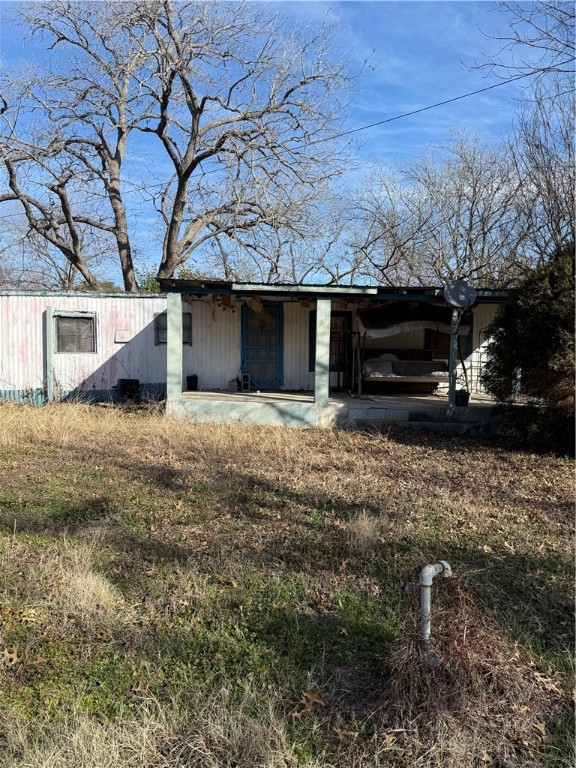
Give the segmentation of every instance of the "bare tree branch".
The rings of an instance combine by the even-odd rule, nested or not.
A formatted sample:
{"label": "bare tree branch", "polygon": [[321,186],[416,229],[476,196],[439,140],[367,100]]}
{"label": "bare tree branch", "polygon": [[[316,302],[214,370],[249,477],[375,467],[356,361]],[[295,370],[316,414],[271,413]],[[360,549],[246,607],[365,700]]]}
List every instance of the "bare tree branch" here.
{"label": "bare tree branch", "polygon": [[514,281],[531,256],[523,246],[528,235],[521,224],[520,195],[524,180],[506,151],[457,135],[447,146],[439,148],[443,154],[425,155],[394,176],[379,173],[356,205],[361,225],[352,243],[365,273],[387,284],[442,284],[448,279],[465,278],[474,284],[487,287],[507,285]]}
{"label": "bare tree branch", "polygon": [[[287,20],[267,6],[248,2],[223,3],[126,0],[118,3],[71,3],[64,0],[45,1],[21,6],[21,16],[35,35],[66,59],[65,68],[55,63],[49,72],[22,75],[9,85],[20,90],[20,102],[3,102],[4,144],[37,147],[44,178],[54,177],[41,193],[31,170],[25,178],[40,194],[31,194],[22,181],[18,188],[25,209],[28,195],[40,202],[51,198],[58,207],[53,220],[65,223],[72,238],[74,223],[114,240],[126,290],[137,290],[129,219],[125,201],[128,181],[142,188],[141,179],[127,179],[126,161],[130,148],[138,147],[145,136],[154,188],[147,192],[147,202],[155,204],[164,238],[158,273],[166,278],[193,257],[198,264],[214,255],[212,242],[234,242],[234,259],[243,251],[265,257],[262,243],[274,241],[275,263],[265,273],[274,280],[291,257],[289,242],[308,231],[309,212],[324,193],[327,184],[341,170],[343,158],[335,144],[316,142],[337,132],[341,94],[349,83],[344,58],[329,49],[331,30],[329,24],[288,28]],[[82,207],[83,201],[66,194],[80,179],[85,180],[91,203],[100,195],[99,217]],[[62,187],[59,172],[66,166],[76,175]],[[222,269],[238,274],[230,252]],[[34,136],[29,136],[32,111],[37,128]],[[148,147],[156,139],[159,153]]]}
{"label": "bare tree branch", "polygon": [[554,83],[553,89],[563,93],[573,93],[575,88],[576,34],[576,15],[574,3],[563,0],[540,0],[536,2],[526,3],[513,0],[501,0],[496,6],[506,20],[508,31],[501,31],[491,34],[486,33],[486,37],[502,42],[500,54],[490,58],[483,62],[476,62],[475,68],[486,69],[500,76],[508,77],[520,74],[532,74],[537,85],[541,86],[548,81]]}

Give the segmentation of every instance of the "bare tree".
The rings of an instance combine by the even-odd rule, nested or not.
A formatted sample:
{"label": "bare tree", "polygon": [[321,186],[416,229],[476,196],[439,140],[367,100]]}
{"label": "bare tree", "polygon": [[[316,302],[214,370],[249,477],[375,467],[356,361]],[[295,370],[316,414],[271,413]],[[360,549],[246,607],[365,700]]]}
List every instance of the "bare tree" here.
{"label": "bare tree", "polygon": [[518,208],[518,194],[522,184],[515,165],[502,149],[458,135],[446,146],[440,148],[433,154],[429,152],[406,168],[394,174],[379,172],[359,201],[361,227],[352,243],[362,265],[356,270],[385,284],[435,284],[456,278],[465,278],[475,285],[496,286],[513,282],[524,265],[521,246],[524,239]]}
{"label": "bare tree", "polygon": [[92,277],[91,284],[87,282],[74,263],[65,256],[60,249],[56,248],[43,236],[38,234],[28,226],[26,220],[9,211],[0,218],[0,227],[2,234],[0,241],[0,270],[3,274],[3,287],[22,289],[79,290],[88,287],[92,289],[110,289],[113,285],[107,278],[107,271],[111,264],[113,252],[106,257],[101,248],[101,243],[91,238],[84,239],[82,258]]}
{"label": "bare tree", "polygon": [[312,201],[312,195],[296,211],[298,218],[298,227],[268,227],[260,232],[258,238],[250,239],[242,237],[213,238],[208,245],[205,274],[241,281],[308,283],[332,284],[344,281],[349,273],[346,264],[346,254],[344,241],[342,237],[344,218],[337,213],[336,194],[332,193],[316,201]]}
{"label": "bare tree", "polygon": [[[336,117],[334,95],[346,82],[344,66],[325,49],[330,30],[289,29],[288,20],[277,14],[270,16],[265,6],[249,3],[174,4],[166,0],[142,6],[142,19],[149,31],[153,53],[143,88],[155,103],[156,115],[141,128],[158,136],[173,167],[173,175],[156,199],[166,229],[159,277],[166,277],[211,240],[220,240],[219,249],[230,253],[238,245],[247,256],[270,257],[270,250],[262,247],[264,241],[283,242],[283,232],[306,233],[306,214],[327,180],[340,170],[334,146],[322,141],[333,131]],[[272,280],[278,273],[278,266],[271,262],[265,278]]]}
{"label": "bare tree", "polygon": [[559,252],[576,240],[574,193],[576,186],[576,167],[574,151],[574,97],[572,93],[552,92],[548,87],[543,93],[541,88],[536,88],[530,101],[524,103],[520,112],[514,141],[510,142],[510,153],[517,165],[519,173],[525,180],[521,190],[521,211],[523,219],[522,225],[527,234],[527,245],[533,252],[535,259],[541,262],[547,261],[553,253]]}
{"label": "bare tree", "polygon": [[[238,273],[238,253],[248,260],[267,257],[269,264],[263,273],[266,280],[278,279],[284,247],[292,235],[307,235],[309,212],[326,183],[341,169],[335,145],[325,141],[337,128],[339,94],[348,83],[342,57],[327,48],[330,27],[296,27],[261,3],[172,2],[168,0],[110,3],[70,3],[59,0],[22,7],[22,12],[31,28],[66,58],[66,66],[56,66],[27,90],[27,105],[54,127],[56,138],[32,142],[26,135],[26,122],[18,112],[4,132],[3,157],[10,189],[0,200],[20,200],[30,223],[47,216],[25,211],[31,194],[18,173],[23,162],[21,147],[43,158],[46,165],[66,158],[107,202],[97,218],[69,205],[67,214],[61,206],[53,222],[60,226],[80,223],[107,238],[114,237],[126,290],[136,290],[130,225],[125,203],[127,181],[141,184],[143,177],[127,179],[125,158],[130,146],[147,157],[146,165],[154,180],[146,191],[158,214],[164,235],[158,275],[167,278],[194,256],[194,268],[201,268],[213,242],[229,275]],[[40,204],[55,191],[48,188],[34,199]],[[145,137],[157,141],[157,151]],[[41,225],[42,232],[55,232]]]}
{"label": "bare tree", "polygon": [[[487,69],[501,76],[532,75],[535,82],[541,85],[546,82],[555,81],[554,91],[561,93],[573,92],[575,87],[576,24],[575,3],[564,0],[543,0],[528,3],[503,0],[495,5],[497,10],[505,14],[507,30],[486,36],[501,42],[502,46],[499,54],[475,66]],[[512,58],[504,54],[511,53]]]}
{"label": "bare tree", "polygon": [[574,240],[575,235],[573,194],[575,189],[574,140],[576,25],[576,9],[574,3],[561,0],[543,0],[535,3],[499,2],[495,8],[505,14],[507,28],[489,36],[502,42],[500,54],[475,66],[506,76],[531,75],[521,101],[514,138],[510,142],[509,151],[524,182],[521,192],[519,205],[526,237],[526,247],[536,261],[545,260]]}
{"label": "bare tree", "polygon": [[[4,166],[7,191],[0,195],[0,203],[18,202],[21,206],[28,229],[28,235],[31,241],[39,239],[63,255],[76,272],[80,273],[88,285],[95,287],[97,282],[85,258],[85,243],[84,219],[74,215],[69,189],[73,186],[74,173],[70,166],[54,161],[52,150],[22,142],[9,132],[10,143],[0,143],[0,159]],[[39,179],[44,171],[43,178]]]}
{"label": "bare tree", "polygon": [[[33,113],[33,121],[44,125],[44,135],[36,129],[34,139],[29,139],[24,109],[10,110],[19,117],[3,135],[5,165],[16,147],[20,156],[10,159],[13,169],[25,158],[30,163],[42,160],[45,168],[56,158],[58,164],[73,170],[57,180],[60,220],[65,221],[72,238],[77,238],[73,231],[81,219],[83,225],[112,236],[115,241],[125,289],[132,292],[136,286],[126,210],[122,193],[122,166],[130,133],[141,114],[133,114],[132,107],[145,108],[136,99],[134,75],[144,58],[144,43],[126,35],[126,28],[130,21],[123,3],[70,3],[60,0],[23,6],[22,14],[31,30],[61,55],[61,64],[55,63],[50,71],[26,72],[26,84],[16,83],[23,92],[18,103]],[[73,178],[88,178],[108,202],[107,216],[88,216],[79,205],[72,206],[65,197],[66,183]],[[26,189],[10,190],[24,203]],[[126,47],[125,40],[130,39],[132,46]],[[56,192],[47,184],[45,191]],[[21,157],[27,148],[28,158]],[[88,285],[91,280],[84,274]]]}
{"label": "bare tree", "polygon": [[401,173],[394,174],[381,168],[376,170],[358,198],[349,208],[349,242],[352,261],[350,268],[355,275],[377,280],[384,285],[419,283],[428,279],[420,268],[420,259],[426,245],[432,213],[425,205],[418,186]]}

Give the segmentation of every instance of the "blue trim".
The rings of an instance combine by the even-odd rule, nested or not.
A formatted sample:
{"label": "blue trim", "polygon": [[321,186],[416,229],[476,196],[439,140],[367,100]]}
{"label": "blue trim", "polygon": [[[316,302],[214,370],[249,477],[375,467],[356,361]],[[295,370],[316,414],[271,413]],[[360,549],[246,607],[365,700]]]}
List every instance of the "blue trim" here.
{"label": "blue trim", "polygon": [[[261,370],[262,364],[276,362],[276,372],[273,378],[264,381],[261,376],[257,381],[252,375],[252,388],[260,390],[271,390],[280,389],[283,384],[283,346],[284,334],[283,323],[284,317],[283,304],[276,302],[263,302],[263,310],[273,316],[276,321],[276,360],[250,360],[249,347],[256,347],[257,345],[248,345],[248,335],[247,324],[248,320],[253,313],[251,309],[245,305],[242,306],[241,317],[241,344],[242,356],[241,373],[251,373],[248,366],[257,366]],[[267,350],[269,346],[267,342],[263,347]],[[262,333],[270,335],[270,331]]]}
{"label": "blue trim", "polygon": [[[118,402],[116,389],[98,390],[94,389],[88,390],[75,389],[67,392],[61,392],[57,400],[62,402],[79,401],[90,403],[99,402]],[[24,403],[34,405],[44,405],[47,401],[46,394],[43,389],[32,388],[17,390],[0,390],[0,401],[6,401]],[[165,397],[166,393],[166,383],[140,383],[140,401],[156,401]]]}
{"label": "blue trim", "polygon": [[30,388],[31,389],[13,390],[0,390],[0,401],[6,401],[24,403],[34,405],[43,405],[46,401],[46,397],[44,389]]}

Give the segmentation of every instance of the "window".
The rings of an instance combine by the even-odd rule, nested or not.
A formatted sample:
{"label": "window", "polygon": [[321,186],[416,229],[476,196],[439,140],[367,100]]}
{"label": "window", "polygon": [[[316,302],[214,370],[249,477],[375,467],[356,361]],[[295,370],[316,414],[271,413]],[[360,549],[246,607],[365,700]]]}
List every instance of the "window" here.
{"label": "window", "polygon": [[[331,314],[330,335],[330,349],[329,368],[331,372],[345,372],[348,366],[351,352],[351,331],[352,325],[350,312],[334,312]],[[315,365],[316,325],[316,310],[312,310],[309,315],[309,370],[313,372]]]}
{"label": "window", "polygon": [[[167,344],[167,312],[165,311],[155,316],[155,345]],[[192,345],[192,317],[191,313],[187,312],[182,314],[182,328],[183,344]]]}
{"label": "window", "polygon": [[56,353],[96,353],[96,319],[95,315],[83,314],[55,314]]}

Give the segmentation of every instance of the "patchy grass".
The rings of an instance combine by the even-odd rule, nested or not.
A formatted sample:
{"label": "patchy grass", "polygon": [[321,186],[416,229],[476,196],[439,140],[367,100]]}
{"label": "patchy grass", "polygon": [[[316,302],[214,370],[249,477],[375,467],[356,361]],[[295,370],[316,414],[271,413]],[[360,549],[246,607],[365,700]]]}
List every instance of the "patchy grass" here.
{"label": "patchy grass", "polygon": [[347,528],[348,542],[350,550],[353,555],[365,556],[376,549],[387,522],[386,518],[369,513],[364,510],[356,513],[350,518]]}
{"label": "patchy grass", "polygon": [[[572,561],[573,467],[567,459],[514,452],[466,438],[397,430],[388,433],[300,430],[177,422],[153,412],[74,405],[34,408],[3,403],[0,412],[0,765],[10,767],[199,766],[346,768],[376,767],[564,766],[573,765],[570,691],[573,635]],[[422,565],[442,558],[451,563],[456,579],[434,584],[433,641],[440,665],[423,664],[417,649],[418,577]]]}

